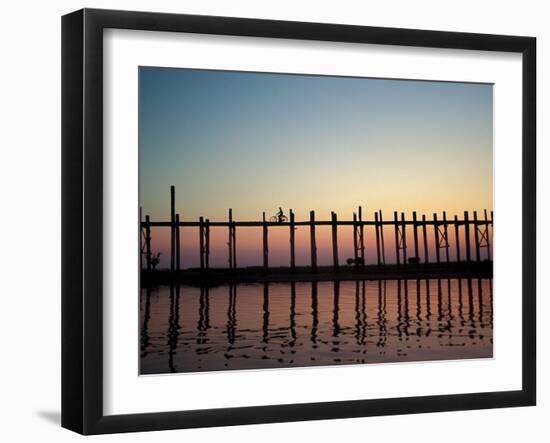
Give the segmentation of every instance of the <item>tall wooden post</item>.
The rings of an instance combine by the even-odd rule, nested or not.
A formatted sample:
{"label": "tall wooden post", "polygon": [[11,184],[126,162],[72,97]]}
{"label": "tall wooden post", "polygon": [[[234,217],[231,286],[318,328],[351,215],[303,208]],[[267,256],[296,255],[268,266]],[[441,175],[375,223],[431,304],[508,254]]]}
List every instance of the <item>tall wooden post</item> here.
{"label": "tall wooden post", "polygon": [[449,263],[449,249],[448,232],[448,228],[446,216],[446,212],[444,210],[443,212],[443,223],[445,240],[446,258],[446,262]]}
{"label": "tall wooden post", "polygon": [[172,274],[175,269],[175,231],[174,227],[175,221],[175,186],[171,184],[170,189],[170,205],[171,237],[171,248],[170,246],[171,254],[171,267],[170,267]]}
{"label": "tall wooden post", "polygon": [[232,221],[232,231],[231,229],[232,237],[232,252],[233,256],[232,257],[232,261],[234,269],[238,268],[237,267],[237,256],[236,235],[236,226],[234,221]]}
{"label": "tall wooden post", "polygon": [[335,271],[337,271],[339,267],[338,252],[337,228],[337,216],[335,212],[331,212],[332,239],[333,253],[333,267]]}
{"label": "tall wooden post", "polygon": [[151,237],[150,218],[148,214],[145,219],[146,219],[145,233],[146,233],[145,239],[146,253],[146,267],[148,274],[151,270]]}
{"label": "tall wooden post", "polygon": [[233,248],[232,221],[232,208],[229,208],[228,221],[229,219],[228,228],[228,259],[229,267],[230,269],[234,269],[233,258],[233,253],[232,248]]}
{"label": "tall wooden post", "polygon": [[380,243],[379,224],[378,212],[375,212],[375,234],[376,238],[377,258],[377,262],[379,269],[381,266],[381,247]]}
{"label": "tall wooden post", "polygon": [[464,217],[465,235],[466,257],[467,262],[471,262],[471,246],[470,241],[469,216],[468,211],[464,211]]}
{"label": "tall wooden post", "polygon": [[175,234],[176,256],[176,269],[178,273],[180,270],[180,224],[179,226],[180,219],[179,214],[175,214]]}
{"label": "tall wooden post", "polygon": [[406,265],[407,263],[407,252],[406,233],[406,229],[405,216],[403,212],[402,211],[401,216],[402,228],[401,226],[402,234],[402,240],[403,260],[403,264]]}
{"label": "tall wooden post", "polygon": [[422,216],[422,229],[423,233],[424,253],[424,261],[426,264],[429,263],[429,253],[428,249],[427,232],[427,228],[426,217],[424,213]]}
{"label": "tall wooden post", "polygon": [[457,263],[461,261],[460,244],[459,231],[459,227],[458,218],[456,214],[454,217],[455,234],[456,250],[456,259]]}
{"label": "tall wooden post", "polygon": [[145,253],[144,247],[145,235],[144,231],[145,227],[143,220],[142,212],[142,208],[140,205],[139,210],[139,225],[138,223],[139,231],[139,236],[140,258],[140,272],[143,271],[143,261]]}
{"label": "tall wooden post", "polygon": [[394,211],[394,220],[395,238],[395,242],[396,260],[397,266],[400,266],[400,255],[399,248],[400,250],[399,241],[399,232],[398,215],[397,211]]}
{"label": "tall wooden post", "polygon": [[205,267],[208,271],[209,267],[210,245],[210,220],[206,218],[205,223],[205,248],[204,252],[205,258]]}
{"label": "tall wooden post", "polygon": [[362,208],[360,205],[358,208],[359,225],[360,243],[360,255],[362,266],[363,270],[365,266],[365,253],[364,232],[364,228],[362,216]]}
{"label": "tall wooden post", "polygon": [[295,270],[295,229],[296,231],[295,224],[295,217],[294,213],[292,209],[291,208],[289,213],[290,229],[290,261],[291,271],[294,272]]}
{"label": "tall wooden post", "polygon": [[204,260],[204,255],[205,257],[204,250],[204,218],[201,216],[199,219],[199,245],[200,265],[200,269],[203,270],[205,265]]}
{"label": "tall wooden post", "polygon": [[479,231],[478,226],[477,211],[473,211],[474,227],[474,236],[476,252],[476,261],[479,262],[480,260],[480,246]]}
{"label": "tall wooden post", "polygon": [[440,261],[440,251],[439,244],[440,246],[439,239],[439,227],[437,219],[437,215],[435,212],[433,215],[434,229],[435,243],[436,261],[439,265]]}
{"label": "tall wooden post", "polygon": [[315,211],[311,210],[310,213],[310,243],[311,263],[311,267],[313,271],[317,271],[317,251],[316,244],[315,221]]}
{"label": "tall wooden post", "polygon": [[486,209],[484,209],[484,215],[485,227],[487,246],[487,258],[490,262],[491,258],[491,245],[489,231],[489,227],[488,214]]}
{"label": "tall wooden post", "polygon": [[380,208],[379,212],[380,232],[381,252],[381,260],[383,265],[385,265],[385,250],[384,231],[383,218],[382,214],[382,210]]}
{"label": "tall wooden post", "polygon": [[262,215],[263,219],[263,225],[262,229],[263,235],[263,261],[264,271],[268,272],[267,271],[269,266],[268,247],[268,229],[265,212],[264,211]]}
{"label": "tall wooden post", "polygon": [[355,268],[357,269],[359,264],[358,261],[358,232],[357,217],[356,213],[353,213],[353,232],[354,252]]}
{"label": "tall wooden post", "polygon": [[419,256],[418,235],[418,230],[417,215],[416,211],[413,211],[413,230],[414,244],[415,256],[419,262]]}
{"label": "tall wooden post", "polygon": [[268,229],[267,225],[265,212],[263,212],[263,261],[264,271],[267,272],[268,270],[269,263],[268,262]]}

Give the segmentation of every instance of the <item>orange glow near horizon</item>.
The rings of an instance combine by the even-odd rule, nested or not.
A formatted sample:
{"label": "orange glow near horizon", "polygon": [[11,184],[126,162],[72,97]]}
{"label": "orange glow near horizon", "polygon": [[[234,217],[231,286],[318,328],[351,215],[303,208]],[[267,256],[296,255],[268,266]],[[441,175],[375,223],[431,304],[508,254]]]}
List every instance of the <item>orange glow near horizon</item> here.
{"label": "orange glow near horizon", "polygon": [[[239,227],[236,232],[237,250],[237,263],[239,267],[256,266],[263,266],[263,251],[262,229],[255,227]],[[269,227],[268,236],[269,266],[289,266],[290,262],[289,226],[276,227]],[[195,227],[182,227],[180,233],[181,267],[184,269],[198,267],[200,263],[199,254],[199,229]],[[210,231],[210,266],[216,268],[228,268],[228,229],[220,227],[212,227]],[[151,233],[152,241],[151,245],[153,253],[161,253],[159,269],[168,268],[170,264],[170,228],[152,228]],[[317,259],[320,266],[333,265],[333,260],[331,226],[317,226],[316,231]],[[296,266],[310,266],[310,231],[308,226],[299,226],[295,232],[295,246]],[[347,258],[353,258],[353,230],[351,226],[338,226],[338,255],[340,264],[345,266]],[[385,263],[396,263],[395,235],[394,226],[385,225],[384,233]],[[375,264],[377,260],[375,230],[373,226],[365,226],[365,255],[367,264]],[[433,226],[428,226],[426,231],[429,260],[435,262],[435,235]],[[456,234],[454,226],[450,225],[448,229],[449,257],[451,261],[456,260]],[[408,225],[406,231],[407,257],[415,257],[414,232],[413,227]],[[424,240],[422,228],[418,227],[418,255],[424,263]],[[466,246],[464,227],[460,226],[459,233],[461,259],[465,260]],[[474,227],[470,226],[470,243],[472,254],[475,246]],[[481,251],[481,260],[489,258],[486,248]],[[446,260],[445,249],[439,249],[442,263]],[[492,228],[489,228],[489,238],[492,256]],[[402,261],[402,251],[400,251],[400,260]]]}

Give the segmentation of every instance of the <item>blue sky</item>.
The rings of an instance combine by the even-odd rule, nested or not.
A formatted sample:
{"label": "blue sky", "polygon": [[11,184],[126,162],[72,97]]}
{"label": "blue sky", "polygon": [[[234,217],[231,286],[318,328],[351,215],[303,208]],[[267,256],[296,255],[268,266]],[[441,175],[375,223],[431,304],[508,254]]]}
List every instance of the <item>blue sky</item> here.
{"label": "blue sky", "polygon": [[[152,220],[169,220],[169,185],[176,185],[176,206],[182,220],[197,220],[199,215],[214,220],[226,220],[230,206],[237,220],[259,220],[263,211],[271,215],[280,206],[294,209],[297,220],[306,219],[310,209],[316,210],[318,219],[329,219],[332,209],[342,218],[351,219],[352,212],[361,204],[369,212],[380,208],[390,215],[395,210],[430,214],[446,210],[449,215],[460,214],[465,210],[492,210],[493,116],[493,85],[459,83],[276,74],[140,67],[139,91],[140,204]],[[285,249],[289,240],[282,239]]]}

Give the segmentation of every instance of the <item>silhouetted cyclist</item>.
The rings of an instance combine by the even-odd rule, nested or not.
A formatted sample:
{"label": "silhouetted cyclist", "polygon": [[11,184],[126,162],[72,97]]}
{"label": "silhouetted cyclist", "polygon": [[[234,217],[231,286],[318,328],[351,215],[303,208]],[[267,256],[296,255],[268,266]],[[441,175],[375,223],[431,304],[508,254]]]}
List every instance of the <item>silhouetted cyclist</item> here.
{"label": "silhouetted cyclist", "polygon": [[270,217],[269,221],[272,223],[283,223],[287,221],[288,219],[284,214],[284,213],[281,207],[279,207],[279,209],[276,214]]}
{"label": "silhouetted cyclist", "polygon": [[277,216],[279,223],[283,223],[286,219],[286,216],[285,216],[283,211],[281,207],[279,207],[279,212],[278,210]]}

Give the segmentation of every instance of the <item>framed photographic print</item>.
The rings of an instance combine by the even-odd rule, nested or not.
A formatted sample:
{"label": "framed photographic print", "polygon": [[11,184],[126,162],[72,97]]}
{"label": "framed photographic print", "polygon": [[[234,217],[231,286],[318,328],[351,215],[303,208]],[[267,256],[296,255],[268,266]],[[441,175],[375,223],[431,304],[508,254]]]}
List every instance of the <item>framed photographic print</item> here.
{"label": "framed photographic print", "polygon": [[63,69],[63,199],[62,426],[84,434],[92,434],[535,405],[536,394],[535,292],[535,75],[536,45],[535,38],[233,18],[83,9],[63,17],[62,41]]}

